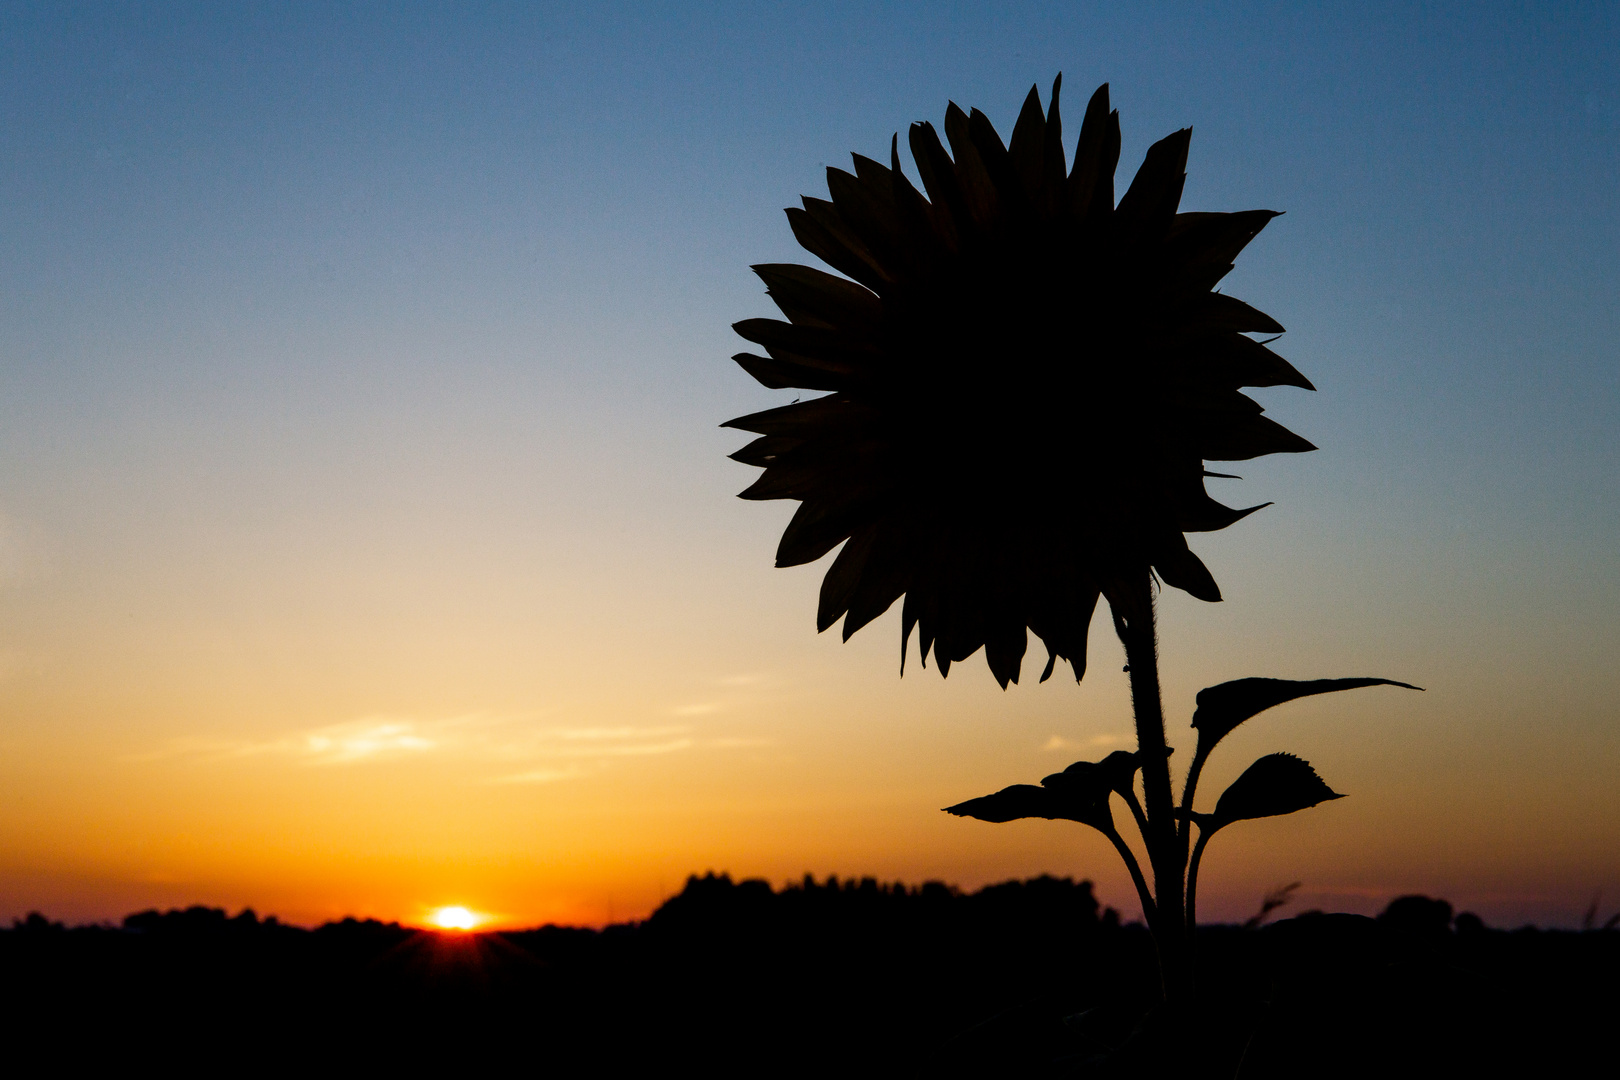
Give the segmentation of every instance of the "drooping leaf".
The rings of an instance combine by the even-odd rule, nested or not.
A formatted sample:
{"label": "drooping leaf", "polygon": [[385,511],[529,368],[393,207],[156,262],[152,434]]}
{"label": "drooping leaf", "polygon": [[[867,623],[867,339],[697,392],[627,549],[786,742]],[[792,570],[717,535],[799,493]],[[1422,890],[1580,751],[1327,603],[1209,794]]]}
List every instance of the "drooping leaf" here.
{"label": "drooping leaf", "polygon": [[994,823],[1000,823],[1027,818],[1055,819],[1063,816],[1054,811],[1054,797],[1052,792],[1036,785],[1013,785],[990,795],[969,800],[943,809],[947,813]]}
{"label": "drooping leaf", "polygon": [[1140,758],[1137,753],[1126,751],[1114,751],[1097,764],[1112,791],[1123,795],[1133,790],[1135,773],[1140,769]]}
{"label": "drooping leaf", "polygon": [[1292,680],[1252,677],[1227,682],[1199,691],[1191,726],[1198,731],[1200,747],[1212,747],[1238,725],[1267,709],[1302,697],[1378,685],[1386,685],[1419,690],[1423,688],[1388,679],[1364,677],[1310,680]]}
{"label": "drooping leaf", "polygon": [[1223,792],[1209,821],[1210,832],[1236,821],[1288,814],[1342,797],[1323,782],[1307,762],[1288,753],[1274,753],[1258,759]]}

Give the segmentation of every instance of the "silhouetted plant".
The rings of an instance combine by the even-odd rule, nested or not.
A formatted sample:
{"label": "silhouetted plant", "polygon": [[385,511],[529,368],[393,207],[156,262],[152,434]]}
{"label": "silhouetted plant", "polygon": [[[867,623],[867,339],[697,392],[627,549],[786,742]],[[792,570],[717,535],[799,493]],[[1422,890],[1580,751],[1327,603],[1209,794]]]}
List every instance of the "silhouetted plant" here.
{"label": "silhouetted plant", "polygon": [[[1199,737],[1178,807],[1173,796],[1157,669],[1155,582],[1216,602],[1221,592],[1183,534],[1223,529],[1260,507],[1227,508],[1205,493],[1206,464],[1315,448],[1267,417],[1241,387],[1313,386],[1251,333],[1282,333],[1272,318],[1213,288],[1276,212],[1179,213],[1190,128],[1154,143],[1125,195],[1113,198],[1121,132],[1104,84],[1089,101],[1072,165],[1065,161],[1056,82],[1047,112],[1032,88],[1006,146],[986,117],[949,104],[944,125],[949,153],[931,123],[912,124],[908,143],[926,195],[903,175],[895,136],[888,166],[855,154],[854,173],[828,169],[831,202],[807,197],[787,214],[799,243],[844,277],[797,264],[754,266],[787,320],[748,319],[734,328],[765,351],[734,358],[763,385],[829,393],[728,422],[759,437],[732,456],[766,471],[741,497],[800,501],[776,553],[778,567],[809,563],[844,545],[821,583],[818,628],[842,621],[845,640],[903,597],[901,671],[913,629],[923,664],[931,650],[942,676],[981,647],[999,684],[1016,683],[1031,630],[1048,650],[1043,682],[1062,658],[1083,678],[1088,628],[1099,597],[1106,598],[1128,662],[1138,748],[948,808],[951,813],[997,822],[1029,817],[1075,819],[1107,835],[1128,867],[1158,945],[1165,995],[1179,1002],[1192,988],[1188,945],[1199,861],[1211,835],[1235,821],[1292,812],[1337,797],[1303,760],[1282,753],[1261,758],[1224,793],[1211,814],[1193,810],[1198,774],[1219,739],[1253,715],[1289,699],[1393,681],[1243,679],[1201,691],[1193,723]],[[1147,853],[1152,885],[1112,819],[1115,795],[1129,808]]]}

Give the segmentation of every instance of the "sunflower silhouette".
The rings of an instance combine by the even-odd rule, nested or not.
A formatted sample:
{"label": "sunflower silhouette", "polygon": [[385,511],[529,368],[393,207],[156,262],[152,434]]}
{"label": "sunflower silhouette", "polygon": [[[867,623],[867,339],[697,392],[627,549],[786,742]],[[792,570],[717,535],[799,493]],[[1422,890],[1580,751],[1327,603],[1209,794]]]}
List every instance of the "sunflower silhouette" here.
{"label": "sunflower silhouette", "polygon": [[931,649],[941,675],[982,647],[998,683],[1017,682],[1031,630],[1049,651],[1043,681],[1061,658],[1084,677],[1087,631],[1100,594],[1116,614],[1142,611],[1151,575],[1206,601],[1220,600],[1220,589],[1183,534],[1223,529],[1257,508],[1224,507],[1205,492],[1205,464],[1315,448],[1269,418],[1240,388],[1312,384],[1250,333],[1282,333],[1272,318],[1214,288],[1274,212],[1179,213],[1190,128],[1156,142],[1117,206],[1113,192],[1121,133],[1104,84],[1089,101],[1072,166],[1066,164],[1058,105],[1061,75],[1045,111],[1032,88],[1006,146],[984,114],[949,105],[944,124],[949,153],[931,123],[912,124],[908,141],[926,195],[902,174],[896,135],[889,167],[855,154],[854,173],[828,169],[829,201],[807,197],[787,214],[798,243],[838,274],[790,263],[754,266],[787,321],[751,318],[734,329],[765,352],[738,354],[735,361],[766,387],[827,391],[826,395],[732,420],[728,425],[760,436],[731,457],[765,471],[741,497],[801,501],[777,548],[777,566],[808,564],[844,544],[820,587],[819,630],[842,620],[845,640],[903,597],[901,665],[914,628],[924,664]]}

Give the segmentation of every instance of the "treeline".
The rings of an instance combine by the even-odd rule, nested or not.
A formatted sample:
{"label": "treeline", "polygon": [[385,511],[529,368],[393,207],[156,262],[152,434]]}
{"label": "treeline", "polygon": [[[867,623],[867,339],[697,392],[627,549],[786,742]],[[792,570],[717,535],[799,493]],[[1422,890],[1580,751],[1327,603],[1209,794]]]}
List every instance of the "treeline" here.
{"label": "treeline", "polygon": [[[322,1063],[333,1067],[489,1066],[550,1075],[696,1070],[716,1074],[1002,1075],[1027,1070],[1098,1076],[1097,1057],[1127,1039],[1154,998],[1151,938],[1096,901],[1090,882],[1044,877],[963,892],[935,883],[916,887],[832,878],[782,888],[711,874],[693,877],[646,921],[595,930],[551,926],[519,932],[446,936],[352,918],[308,931],[254,915],[203,908],[133,914],[119,927],[66,928],[35,914],[0,933],[0,986],[8,1046],[43,1052],[61,1068],[145,1061],[235,1071]],[[1544,1073],[1599,1047],[1619,1001],[1620,932],[1494,931],[1441,901],[1408,896],[1377,918],[1311,913],[1262,927],[1207,927],[1199,933],[1202,1032],[1210,1047],[1211,1075],[1276,1076],[1367,1075],[1426,1069],[1438,1075]]]}

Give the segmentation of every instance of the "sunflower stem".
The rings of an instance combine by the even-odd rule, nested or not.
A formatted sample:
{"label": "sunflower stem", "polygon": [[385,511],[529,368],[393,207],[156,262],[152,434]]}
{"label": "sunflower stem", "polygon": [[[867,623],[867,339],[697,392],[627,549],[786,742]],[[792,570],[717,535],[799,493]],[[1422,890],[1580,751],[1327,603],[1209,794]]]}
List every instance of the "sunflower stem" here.
{"label": "sunflower stem", "polygon": [[1198,873],[1203,852],[1214,831],[1200,825],[1198,840],[1193,848],[1187,882],[1187,929],[1190,935],[1196,930],[1196,894]]}
{"label": "sunflower stem", "polygon": [[1127,577],[1120,595],[1109,595],[1116,631],[1125,650],[1130,681],[1145,804],[1146,825],[1144,841],[1153,871],[1157,925],[1152,927],[1159,955],[1163,991],[1167,1002],[1177,1006],[1187,1001],[1191,993],[1191,975],[1187,947],[1185,896],[1186,858],[1176,822],[1158,672],[1154,600],[1149,572],[1145,569]]}
{"label": "sunflower stem", "polygon": [[1157,926],[1159,921],[1153,895],[1146,882],[1134,853],[1117,830],[1111,828],[1104,833],[1116,848],[1126,866],[1139,895],[1143,908],[1144,917],[1151,928]]}

